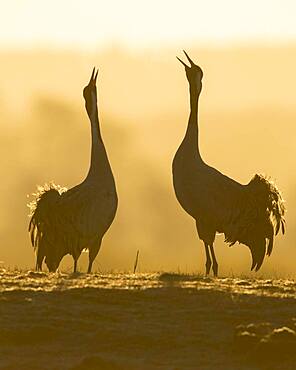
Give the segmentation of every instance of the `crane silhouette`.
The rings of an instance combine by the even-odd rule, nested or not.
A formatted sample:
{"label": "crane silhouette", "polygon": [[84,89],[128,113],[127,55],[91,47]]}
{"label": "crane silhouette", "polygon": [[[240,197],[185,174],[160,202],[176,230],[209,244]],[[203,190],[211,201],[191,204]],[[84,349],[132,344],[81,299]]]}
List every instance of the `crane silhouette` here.
{"label": "crane silhouette", "polygon": [[68,190],[54,184],[41,186],[36,194],[36,199],[30,204],[32,216],[29,225],[29,229],[32,245],[36,251],[36,269],[41,270],[44,259],[49,271],[56,271],[64,255],[71,254],[74,260],[74,272],[76,272],[78,259],[83,249],[88,249],[89,255],[88,273],[91,272],[93,262],[99,251],[103,237],[113,221],[116,213],[118,201],[115,183],[111,168],[101,134],[98,115],[96,82],[98,73],[94,68],[89,82],[83,91],[85,106],[91,125],[91,157],[89,170],[84,182]]}
{"label": "crane silhouette", "polygon": [[256,174],[247,185],[241,184],[226,176],[214,168],[209,166],[203,161],[199,150],[198,115],[198,102],[202,87],[203,70],[193,62],[185,51],[184,52],[189,62],[189,66],[177,57],[180,62],[184,65],[187,79],[189,83],[190,101],[190,114],[186,132],[184,138],[175,155],[172,167],[174,188],[177,199],[184,210],[195,219],[199,237],[204,243],[206,258],[206,274],[210,273],[211,266],[216,277],[218,273],[218,265],[213,245],[216,233],[223,233],[226,241],[231,246],[237,242],[241,243],[249,247],[252,257],[252,263],[251,270],[259,270],[267,253],[269,257],[273,249],[274,235],[278,234],[280,227],[285,233],[285,222],[284,217],[285,209],[283,200],[279,191],[275,185],[264,176]]}

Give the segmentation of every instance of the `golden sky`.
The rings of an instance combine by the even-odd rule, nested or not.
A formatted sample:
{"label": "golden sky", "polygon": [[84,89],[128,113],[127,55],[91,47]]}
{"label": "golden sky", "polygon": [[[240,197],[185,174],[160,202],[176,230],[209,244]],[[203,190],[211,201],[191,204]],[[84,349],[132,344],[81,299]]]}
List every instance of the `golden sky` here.
{"label": "golden sky", "polygon": [[212,43],[265,41],[263,42],[288,41],[296,38],[296,2],[292,0],[209,0],[205,1],[193,0],[174,1],[170,0],[104,0],[10,0],[1,5],[0,24],[0,46],[19,47],[27,47],[38,46],[94,48],[114,42],[131,47],[144,47],[162,44],[188,44],[194,40],[204,44]]}

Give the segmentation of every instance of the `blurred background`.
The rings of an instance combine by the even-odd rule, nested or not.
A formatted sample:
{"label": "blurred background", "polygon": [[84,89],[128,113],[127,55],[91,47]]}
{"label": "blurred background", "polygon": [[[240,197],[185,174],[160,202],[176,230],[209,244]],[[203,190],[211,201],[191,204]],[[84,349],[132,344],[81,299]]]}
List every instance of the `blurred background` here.
{"label": "blurred background", "polygon": [[[117,183],[120,204],[116,219],[104,239],[102,248],[94,264],[94,271],[132,270],[136,252],[140,250],[139,271],[158,271],[203,272],[205,260],[203,246],[196,233],[194,221],[179,206],[172,187],[171,162],[185,132],[188,115],[188,86],[183,68],[174,56],[182,57],[182,49],[186,49],[190,55],[204,70],[203,90],[200,100],[200,146],[204,161],[245,185],[256,172],[270,175],[282,191],[288,209],[286,235],[277,237],[273,254],[266,260],[260,273],[275,276],[295,276],[296,256],[296,175],[295,171],[296,109],[296,26],[295,19],[296,5],[294,1],[251,1],[223,0],[173,2],[165,0],[122,1],[68,0],[60,1],[12,0],[2,5],[0,17],[0,96],[1,118],[0,153],[2,158],[0,224],[0,261],[6,267],[30,268],[34,267],[34,255],[27,232],[29,210],[26,205],[32,198],[36,185],[51,181],[70,188],[83,180],[88,170],[90,153],[90,127],[84,108],[82,89],[88,81],[93,65],[99,67],[98,93],[102,132]],[[222,274],[248,274],[251,263],[250,251],[240,244],[229,248],[217,235],[216,252]],[[72,269],[72,258],[65,257],[62,264],[64,270]],[[84,252],[79,261],[80,270],[86,268],[87,256]]]}

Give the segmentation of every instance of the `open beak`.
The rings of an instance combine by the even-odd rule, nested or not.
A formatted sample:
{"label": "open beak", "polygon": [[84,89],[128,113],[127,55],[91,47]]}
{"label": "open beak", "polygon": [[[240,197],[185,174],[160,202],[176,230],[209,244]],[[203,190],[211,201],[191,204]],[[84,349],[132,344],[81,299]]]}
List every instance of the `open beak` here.
{"label": "open beak", "polygon": [[183,65],[185,68],[191,68],[185,64],[187,63],[185,63],[178,57],[176,57]]}
{"label": "open beak", "polygon": [[189,62],[191,66],[191,67],[196,65],[191,59],[188,55],[184,49],[183,51]]}
{"label": "open beak", "polygon": [[95,66],[92,71],[92,74],[90,79],[89,84],[94,83],[92,84],[96,84],[96,82],[98,74],[98,69],[96,70]]}
{"label": "open beak", "polygon": [[[188,55],[184,49],[183,51],[189,62],[191,67],[196,65],[191,59]],[[179,58],[177,57],[178,60],[183,64],[185,68],[191,68]]]}

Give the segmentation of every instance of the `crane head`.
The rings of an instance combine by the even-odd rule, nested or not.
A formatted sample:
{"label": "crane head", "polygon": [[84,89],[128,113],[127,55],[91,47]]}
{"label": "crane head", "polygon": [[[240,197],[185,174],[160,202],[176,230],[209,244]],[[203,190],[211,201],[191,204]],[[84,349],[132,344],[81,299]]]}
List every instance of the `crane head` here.
{"label": "crane head", "polygon": [[202,85],[203,72],[201,68],[192,61],[192,60],[184,50],[183,51],[190,64],[189,66],[185,63],[179,58],[177,56],[177,58],[182,64],[185,68],[186,76],[190,86],[196,87],[199,92],[201,91]]}
{"label": "crane head", "polygon": [[83,90],[83,96],[85,100],[85,103],[86,109],[89,115],[93,113],[97,108],[97,95],[96,82],[98,74],[98,69],[96,70],[94,66],[90,80],[88,84]]}

